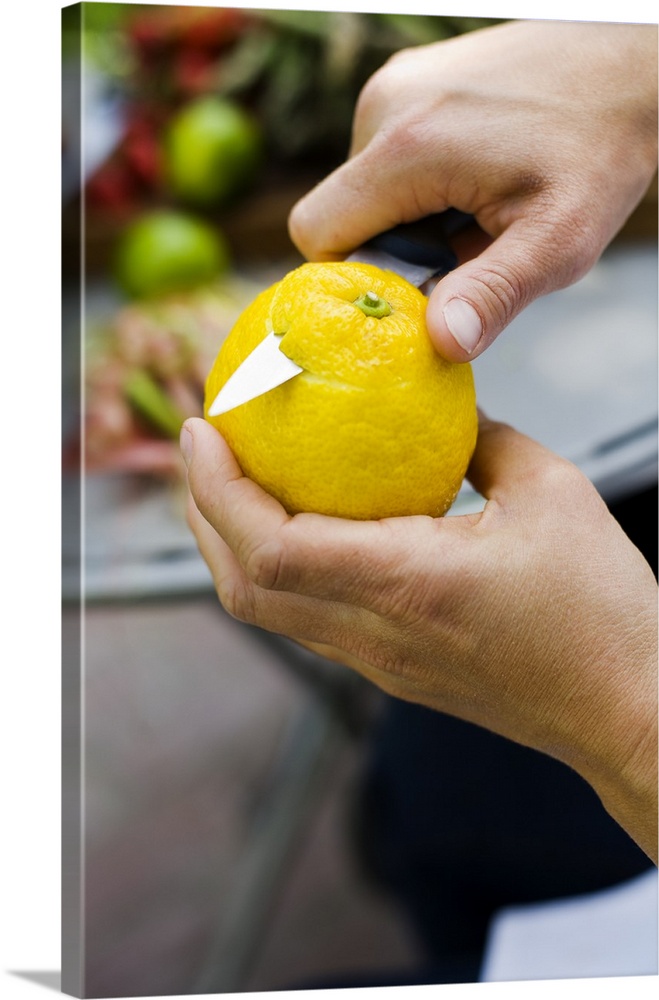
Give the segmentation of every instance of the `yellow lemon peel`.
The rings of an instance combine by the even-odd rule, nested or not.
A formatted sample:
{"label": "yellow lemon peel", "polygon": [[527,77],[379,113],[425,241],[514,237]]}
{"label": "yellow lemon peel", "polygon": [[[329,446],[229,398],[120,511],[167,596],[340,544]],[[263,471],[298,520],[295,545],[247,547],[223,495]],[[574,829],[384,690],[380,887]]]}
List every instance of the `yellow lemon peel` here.
{"label": "yellow lemon peel", "polygon": [[[206,381],[206,417],[224,436],[246,474],[275,496],[289,512],[311,511],[358,520],[418,514],[443,516],[455,500],[474,449],[477,431],[475,386],[470,364],[449,364],[434,351],[425,326],[426,296],[398,275],[364,263],[305,263],[262,292],[241,315],[220,350]],[[281,350],[305,370],[290,381],[218,417],[207,417],[208,406],[240,363],[272,329],[282,335]],[[388,306],[382,315],[367,315],[359,301],[369,294]]]}

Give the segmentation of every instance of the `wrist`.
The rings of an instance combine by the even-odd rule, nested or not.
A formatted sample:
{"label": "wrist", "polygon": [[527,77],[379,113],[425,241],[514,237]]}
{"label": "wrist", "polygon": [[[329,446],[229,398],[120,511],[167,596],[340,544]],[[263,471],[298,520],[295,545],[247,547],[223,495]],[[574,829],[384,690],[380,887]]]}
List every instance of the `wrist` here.
{"label": "wrist", "polygon": [[581,741],[568,762],[595,789],[607,811],[625,829],[656,864],[657,860],[658,785],[657,762],[658,749],[657,698],[657,657],[655,643],[629,667],[627,660],[616,664],[616,669],[626,671],[629,683],[617,689],[615,698],[587,737]]}

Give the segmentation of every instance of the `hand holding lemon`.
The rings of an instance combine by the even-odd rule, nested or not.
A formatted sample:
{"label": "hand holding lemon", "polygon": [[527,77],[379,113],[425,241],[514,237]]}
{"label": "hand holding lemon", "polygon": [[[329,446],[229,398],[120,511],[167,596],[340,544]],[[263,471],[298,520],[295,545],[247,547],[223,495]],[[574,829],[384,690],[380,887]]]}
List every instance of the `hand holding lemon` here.
{"label": "hand holding lemon", "polygon": [[292,512],[308,511],[361,520],[415,514],[442,515],[451,507],[462,482],[476,441],[477,421],[473,375],[469,365],[450,365],[433,350],[425,326],[426,297],[401,277],[366,264],[339,262],[303,265],[263,292],[243,314],[220,350],[206,384],[206,413],[216,394],[249,353],[273,330],[282,335],[281,350],[305,371],[283,385],[220,416],[207,418],[224,436],[245,472]]}
{"label": "hand holding lemon", "polygon": [[361,521],[304,513],[293,516],[243,472],[220,434],[206,420],[187,420],[181,438],[191,495],[187,517],[226,611],[241,620],[290,638],[317,653],[351,667],[387,693],[470,721],[564,761],[593,786],[611,814],[656,862],[656,582],[649,566],[619,527],[588,480],[575,467],[509,427],[483,419],[468,476],[488,501],[482,513],[442,518],[406,517]]}

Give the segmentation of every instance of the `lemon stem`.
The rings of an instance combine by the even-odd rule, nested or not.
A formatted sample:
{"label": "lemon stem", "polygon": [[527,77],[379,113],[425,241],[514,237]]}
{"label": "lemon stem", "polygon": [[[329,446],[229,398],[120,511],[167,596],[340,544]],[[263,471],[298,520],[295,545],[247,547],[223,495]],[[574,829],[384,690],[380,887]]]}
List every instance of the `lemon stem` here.
{"label": "lemon stem", "polygon": [[354,303],[357,307],[363,311],[365,315],[380,318],[390,315],[392,311],[391,307],[388,302],[381,298],[374,291],[368,291],[358,298]]}

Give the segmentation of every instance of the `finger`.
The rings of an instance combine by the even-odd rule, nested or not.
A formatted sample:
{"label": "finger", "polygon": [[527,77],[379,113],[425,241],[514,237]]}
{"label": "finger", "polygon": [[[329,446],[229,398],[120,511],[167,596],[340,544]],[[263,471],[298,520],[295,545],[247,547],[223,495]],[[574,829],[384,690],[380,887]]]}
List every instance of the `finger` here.
{"label": "finger", "polygon": [[[365,610],[348,605],[292,594],[264,590],[253,583],[244,572],[231,550],[199,511],[190,494],[187,512],[188,523],[195,536],[201,554],[208,566],[221,604],[231,616],[245,623],[288,637],[329,658],[335,659],[364,672],[373,680],[378,668],[363,663],[350,651],[355,649],[357,638],[367,630],[372,637],[369,647],[374,650],[385,641],[386,624]],[[386,638],[386,648],[390,647],[390,639]]]}
{"label": "finger", "polygon": [[[332,626],[333,610],[326,601],[321,614],[318,601],[293,595],[275,593],[260,589],[248,578],[231,550],[197,508],[194,499],[190,497],[187,514],[188,523],[195,536],[201,554],[209,567],[218,596],[222,605],[230,615],[245,623],[307,642],[331,641],[338,631]],[[324,624],[318,624],[321,616]]]}
{"label": "finger", "polygon": [[230,615],[241,621],[290,638],[317,655],[349,667],[390,694],[399,694],[409,686],[409,696],[413,697],[416,689],[401,680],[395,670],[385,669],[356,655],[357,637],[362,636],[367,628],[370,637],[367,646],[372,659],[387,663],[392,643],[386,622],[362,610],[341,604],[277,592],[262,591],[248,580],[231,551],[199,511],[190,495],[187,518],[203,557],[209,566],[221,604]]}
{"label": "finger", "polygon": [[312,261],[328,261],[344,259],[350,252],[378,233],[387,230],[399,221],[390,198],[386,200],[378,200],[373,191],[374,178],[370,178],[361,164],[361,157],[357,156],[340,166],[293,206],[288,221],[289,236],[305,258]]}
{"label": "finger", "polygon": [[570,495],[571,491],[566,481],[561,492],[559,476],[583,478],[578,469],[569,462],[555,454],[533,439],[519,432],[508,424],[491,420],[479,410],[479,429],[476,447],[466,477],[486,500],[492,500],[509,509],[522,507],[526,511],[532,508],[542,509],[557,500],[549,498],[557,491]]}
{"label": "finger", "polygon": [[199,551],[208,567],[212,577],[214,585],[222,604],[227,606],[221,596],[225,589],[225,582],[228,576],[239,568],[237,561],[230,549],[220,536],[201,513],[197,507],[193,497],[189,493],[186,514],[187,522],[195,538]]}
{"label": "finger", "polygon": [[595,248],[589,249],[585,238],[579,248],[569,245],[560,222],[548,223],[539,219],[537,206],[533,214],[514,222],[476,256],[447,275],[437,284],[429,299],[426,316],[429,335],[439,353],[452,362],[463,362],[472,360],[480,355],[524,308],[541,295],[565,286],[576,280],[596,261]]}
{"label": "finger", "polygon": [[306,596],[360,606],[380,613],[394,593],[401,599],[410,584],[409,562],[431,542],[427,535],[433,533],[433,519],[421,517],[362,522],[303,513],[291,518],[277,501],[243,475],[232,453],[219,433],[204,420],[190,419],[183,429],[194,438],[193,453],[188,466],[188,482],[197,508],[230,549],[246,577],[261,590],[286,591]]}
{"label": "finger", "polygon": [[227,543],[242,564],[250,562],[250,541],[256,531],[260,540],[259,523],[267,524],[267,530],[275,536],[290,519],[283,507],[251,480],[244,476],[236,459],[221,435],[207,421],[200,419],[190,419],[183,425],[181,436],[188,435],[191,453],[187,463],[188,484],[198,510]]}
{"label": "finger", "polygon": [[[415,177],[409,176],[409,164],[407,158],[401,163],[395,154],[397,147],[386,143],[379,137],[339,167],[306,195],[293,207],[288,220],[289,235],[301,253],[310,260],[340,260],[375,235],[385,231],[400,223],[412,221],[450,207],[436,193],[437,184],[429,182],[425,175],[436,172],[436,166],[424,163],[429,158],[422,148],[409,156],[415,167]],[[402,168],[407,172],[401,177]]]}

